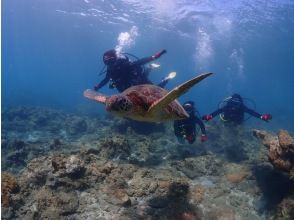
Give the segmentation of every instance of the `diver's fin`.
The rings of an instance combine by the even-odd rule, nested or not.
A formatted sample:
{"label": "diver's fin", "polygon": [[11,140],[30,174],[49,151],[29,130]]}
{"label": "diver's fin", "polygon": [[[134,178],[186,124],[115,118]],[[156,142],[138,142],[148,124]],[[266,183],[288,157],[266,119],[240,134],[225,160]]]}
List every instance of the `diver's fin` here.
{"label": "diver's fin", "polygon": [[170,72],[166,78],[164,79],[169,80],[175,78],[176,74],[176,72]]}
{"label": "diver's fin", "polygon": [[155,69],[160,67],[160,64],[155,63],[151,63],[149,66],[151,67],[149,68]]}
{"label": "diver's fin", "polygon": [[84,96],[85,97],[92,100],[97,101],[97,102],[105,104],[107,98],[106,96],[91,89],[86,89],[88,90],[85,90],[83,94]]}
{"label": "diver's fin", "polygon": [[160,99],[153,103],[148,110],[148,112],[153,114],[154,113],[164,108],[170,103],[177,98],[185,93],[192,87],[196,84],[212,74],[213,73],[204,73],[200,75],[199,75],[184,83],[176,87],[167,94]]}

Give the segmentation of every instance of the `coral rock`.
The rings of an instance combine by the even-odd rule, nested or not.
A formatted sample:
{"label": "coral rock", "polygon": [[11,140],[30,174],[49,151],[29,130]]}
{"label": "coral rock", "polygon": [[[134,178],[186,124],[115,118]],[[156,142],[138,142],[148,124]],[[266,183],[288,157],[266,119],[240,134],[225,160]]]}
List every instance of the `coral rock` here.
{"label": "coral rock", "polygon": [[58,176],[68,176],[72,178],[81,178],[84,174],[86,170],[84,162],[75,155],[72,155],[68,157],[57,156],[52,158],[52,166],[54,170],[55,174],[56,172]]}
{"label": "coral rock", "polygon": [[116,158],[125,159],[130,155],[130,147],[126,138],[119,136],[113,136],[115,137],[104,139],[106,140],[101,141],[100,148],[100,156],[110,159]]}
{"label": "coral rock", "polygon": [[235,213],[233,209],[226,207],[219,207],[210,211],[206,217],[206,219],[217,220],[235,220]]}
{"label": "coral rock", "polygon": [[180,216],[179,220],[196,220],[196,217],[193,215],[189,213],[183,213],[181,217]]}
{"label": "coral rock", "polygon": [[62,192],[56,192],[49,190],[45,188],[42,188],[34,193],[34,198],[37,203],[36,210],[35,210],[37,215],[38,214],[39,219],[58,219],[58,216],[60,216],[75,212],[79,205],[78,199],[76,193],[74,192],[70,192],[66,193],[61,191]]}
{"label": "coral rock", "polygon": [[117,204],[124,205],[122,206],[127,206],[131,205],[131,201],[129,197],[125,191],[126,190],[119,189],[121,190],[118,190],[114,191],[114,196],[116,199]]}
{"label": "coral rock", "polygon": [[85,170],[84,162],[76,156],[75,155],[71,155],[67,161],[65,165],[66,169],[65,171],[69,176],[78,178],[80,177],[84,174]]}
{"label": "coral rock", "polygon": [[71,135],[78,135],[87,131],[88,125],[87,127],[87,123],[83,118],[77,117],[75,117],[68,121],[68,123],[66,125],[66,131]]}
{"label": "coral rock", "polygon": [[283,199],[283,200],[279,205],[277,208],[277,214],[276,219],[279,220],[290,220],[294,219],[294,194],[293,194]]}
{"label": "coral rock", "polygon": [[10,194],[13,193],[17,192],[19,188],[18,184],[15,177],[8,173],[4,173],[4,171],[1,175],[1,198],[2,206],[7,207],[10,205]]}
{"label": "coral rock", "polygon": [[294,141],[292,137],[291,136],[288,131],[284,130],[280,130],[278,135],[279,143],[282,148],[286,150],[294,150]]}
{"label": "coral rock", "polygon": [[205,188],[201,186],[199,186],[195,187],[192,191],[192,197],[195,201],[196,203],[200,203],[204,198],[205,193],[206,189]]}
{"label": "coral rock", "polygon": [[202,176],[207,175],[217,176],[221,174],[222,170],[223,164],[222,162],[211,155],[204,155],[206,156],[202,156],[195,158],[188,158],[182,161],[176,163],[176,168],[181,171],[188,177],[191,179]]}
{"label": "coral rock", "polygon": [[52,166],[54,170],[54,172],[61,170],[59,169],[64,169],[65,167],[65,162],[62,157],[56,156],[58,157],[53,157],[52,160]]}
{"label": "coral rock", "polygon": [[226,176],[225,176],[228,181],[232,183],[237,184],[241,182],[248,176],[248,172],[244,171],[240,171],[242,172],[234,173],[226,174]]}
{"label": "coral rock", "polygon": [[283,130],[280,131],[277,137],[272,136],[264,131],[254,130],[253,133],[256,137],[261,139],[266,147],[268,147],[268,156],[269,160],[276,169],[282,170],[288,172],[289,174],[290,179],[294,179],[294,143],[293,139],[287,131]]}

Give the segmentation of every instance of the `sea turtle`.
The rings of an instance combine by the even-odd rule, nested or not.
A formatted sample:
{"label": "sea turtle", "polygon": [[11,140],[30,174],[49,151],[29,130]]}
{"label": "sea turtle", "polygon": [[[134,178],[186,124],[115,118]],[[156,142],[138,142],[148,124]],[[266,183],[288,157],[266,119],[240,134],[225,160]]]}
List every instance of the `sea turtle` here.
{"label": "sea turtle", "polygon": [[185,111],[181,105],[176,99],[177,98],[185,93],[193,86],[213,73],[205,73],[191,79],[184,83],[176,87],[169,92],[160,87],[155,85],[147,84],[133,86],[118,94],[110,96],[106,96],[102,94],[96,92],[90,89],[84,91],[84,96],[90,99],[106,105],[106,110],[118,116],[123,117],[130,118],[137,121],[154,122],[160,122],[170,120],[177,120],[184,119],[189,117],[188,113]]}

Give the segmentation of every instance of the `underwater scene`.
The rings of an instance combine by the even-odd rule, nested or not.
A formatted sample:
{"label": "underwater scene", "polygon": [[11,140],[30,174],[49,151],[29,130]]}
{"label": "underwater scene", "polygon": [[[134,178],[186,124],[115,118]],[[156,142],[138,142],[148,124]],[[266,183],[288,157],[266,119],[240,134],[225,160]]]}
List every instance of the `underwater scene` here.
{"label": "underwater scene", "polygon": [[1,85],[1,219],[126,220],[294,220],[294,215],[294,45],[294,0],[48,0],[2,0],[1,44],[2,48]]}

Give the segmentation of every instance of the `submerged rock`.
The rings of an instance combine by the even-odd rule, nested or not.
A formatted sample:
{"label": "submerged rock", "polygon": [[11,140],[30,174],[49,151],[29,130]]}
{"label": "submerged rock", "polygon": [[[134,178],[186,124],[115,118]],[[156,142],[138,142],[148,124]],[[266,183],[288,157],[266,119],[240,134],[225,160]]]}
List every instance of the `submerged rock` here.
{"label": "submerged rock", "polygon": [[67,120],[66,126],[66,130],[68,134],[73,136],[76,135],[80,135],[85,132],[87,131],[88,127],[86,120],[83,118],[78,117],[74,117],[69,120]]}
{"label": "submerged rock", "polygon": [[294,194],[293,194],[289,196],[288,196],[278,205],[277,210],[276,219],[279,220],[293,220],[294,218]]}
{"label": "submerged rock", "polygon": [[191,179],[198,177],[210,175],[214,176],[218,176],[222,174],[223,172],[223,162],[212,155],[204,155],[206,156],[201,156],[194,158],[188,158],[181,161],[175,163],[176,168],[180,171],[182,171],[185,175]]}
{"label": "submerged rock", "polygon": [[[19,172],[7,182],[17,182],[19,190],[15,191],[10,188],[1,197],[8,202],[2,202],[2,219],[155,219],[181,220],[210,219],[246,219],[250,220],[285,219],[292,219],[292,196],[289,182],[292,182],[282,172],[274,171],[280,175],[270,175],[274,169],[267,161],[266,148],[260,148],[261,145],[246,128],[224,128],[223,124],[214,122],[208,126],[208,142],[200,143],[198,139],[193,145],[181,145],[177,143],[172,130],[172,124],[166,124],[163,130],[146,130],[150,135],[146,136],[136,130],[138,126],[132,126],[128,123],[121,123],[116,130],[116,118],[90,118],[66,114],[49,110],[29,108],[21,108],[16,111],[8,110],[5,114],[5,119],[2,143],[4,152],[2,169],[8,170],[15,166]],[[291,152],[292,140],[287,133],[271,139],[282,148],[275,152],[284,159],[290,161],[282,152]],[[273,201],[269,209],[263,204],[268,200]],[[282,185],[281,175],[288,181]],[[145,133],[145,128],[142,124],[141,130]],[[281,193],[277,191],[289,187]],[[259,169],[264,165],[267,169]],[[262,132],[260,136],[267,137]]]}
{"label": "submerged rock", "polygon": [[56,176],[64,177],[67,176],[73,179],[77,179],[83,177],[84,174],[86,170],[84,162],[77,156],[75,155],[71,155],[67,157],[65,156],[56,156],[52,158],[52,162],[53,172],[55,175]]}
{"label": "submerged rock", "polygon": [[268,156],[269,160],[275,168],[289,173],[289,177],[290,179],[294,179],[294,141],[288,131],[282,130],[279,131],[278,136],[273,136],[268,133],[264,131],[254,130],[253,132],[256,137],[262,140],[264,145],[268,148]]}
{"label": "submerged rock", "polygon": [[32,211],[27,214],[28,218],[30,216],[34,216],[34,218],[39,219],[57,219],[63,216],[75,213],[78,208],[78,200],[77,196],[75,192],[55,192],[45,188],[40,189],[40,190],[33,192],[33,197],[36,202],[34,205],[35,208],[31,210]]}
{"label": "submerged rock", "polygon": [[101,140],[99,148],[100,150],[99,155],[102,157],[110,159],[116,159],[120,158],[121,159],[126,159],[130,154],[130,146],[127,140],[127,139],[122,136],[115,136],[111,138],[106,138],[103,140]]}
{"label": "submerged rock", "polygon": [[234,184],[239,184],[243,181],[249,176],[252,176],[251,172],[244,166],[238,165],[240,164],[229,163],[224,167],[226,167],[225,176],[226,180],[231,183]]}
{"label": "submerged rock", "polygon": [[15,177],[11,174],[4,172],[2,172],[1,175],[1,205],[4,207],[9,207],[11,202],[11,194],[15,193],[19,191],[19,186]]}

